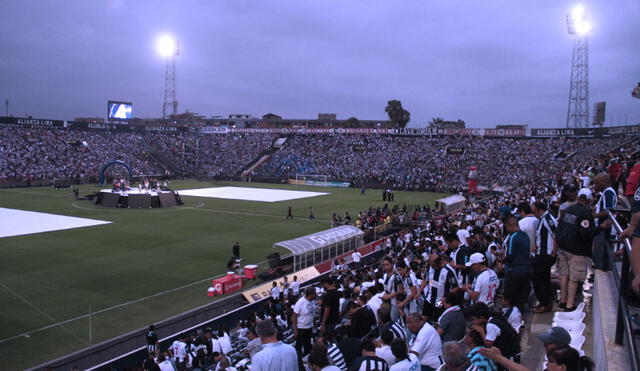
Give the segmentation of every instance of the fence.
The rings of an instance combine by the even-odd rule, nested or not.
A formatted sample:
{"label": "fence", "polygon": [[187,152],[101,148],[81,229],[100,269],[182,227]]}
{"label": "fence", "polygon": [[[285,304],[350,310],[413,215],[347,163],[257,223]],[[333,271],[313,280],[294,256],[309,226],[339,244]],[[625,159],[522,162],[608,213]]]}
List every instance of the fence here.
{"label": "fence", "polygon": [[[626,296],[631,288],[631,268],[630,259],[632,246],[629,239],[626,238],[619,242],[623,244],[622,264],[620,273],[616,264],[611,264],[613,270],[613,274],[618,294],[618,307],[616,324],[615,339],[616,344],[623,345],[628,349],[631,366],[630,370],[640,370],[640,360],[637,348],[636,340],[634,336],[631,324],[631,319],[627,303]],[[623,230],[611,211],[607,210],[607,215],[619,236]],[[611,250],[609,250],[609,259],[613,262],[613,256]]]}

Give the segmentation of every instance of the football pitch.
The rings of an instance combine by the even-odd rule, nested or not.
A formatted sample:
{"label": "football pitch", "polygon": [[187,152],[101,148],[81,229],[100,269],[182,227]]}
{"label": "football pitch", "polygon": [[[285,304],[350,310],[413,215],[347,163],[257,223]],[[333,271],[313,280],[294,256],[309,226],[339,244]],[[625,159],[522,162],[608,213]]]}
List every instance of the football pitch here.
{"label": "football pitch", "polygon": [[[174,315],[215,300],[205,295],[211,279],[224,273],[231,254],[231,246],[238,240],[245,264],[263,262],[267,255],[276,251],[287,255],[286,250],[273,250],[273,243],[330,228],[330,216],[335,212],[342,216],[347,210],[354,218],[360,210],[383,205],[380,190],[368,190],[363,196],[358,189],[327,188],[254,183],[174,181],[172,187],[178,190],[197,190],[215,187],[244,187],[264,190],[269,198],[273,190],[319,192],[328,193],[280,201],[249,201],[241,199],[182,196],[183,207],[148,209],[112,209],[96,206],[88,201],[76,201],[70,190],[57,190],[50,188],[0,189],[0,208],[13,209],[95,220],[86,226],[0,238],[0,358],[3,369],[21,369],[38,364]],[[431,204],[444,194],[396,191],[394,204],[411,206],[427,202]],[[80,196],[100,190],[99,185],[80,185]],[[26,220],[10,220],[22,230],[29,221],[29,212]],[[293,209],[294,220],[284,220],[289,206]],[[309,207],[313,207],[317,221],[309,221]],[[8,223],[10,216],[3,216],[1,223]],[[261,192],[246,190],[251,194]]]}

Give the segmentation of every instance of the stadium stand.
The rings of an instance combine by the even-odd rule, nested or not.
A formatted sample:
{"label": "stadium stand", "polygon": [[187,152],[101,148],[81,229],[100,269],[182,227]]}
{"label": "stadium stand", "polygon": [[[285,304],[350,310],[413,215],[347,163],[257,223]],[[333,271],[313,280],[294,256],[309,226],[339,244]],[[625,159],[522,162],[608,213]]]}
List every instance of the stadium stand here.
{"label": "stadium stand", "polygon": [[[480,184],[503,192],[489,193],[481,200],[470,199],[463,210],[439,216],[426,205],[400,209],[387,205],[369,208],[352,217],[334,214],[332,225],[353,224],[368,230],[393,219],[402,228],[385,237],[378,253],[360,262],[337,262],[328,276],[295,294],[292,287],[278,287],[258,311],[241,320],[232,331],[227,320],[217,328],[195,328],[175,338],[159,340],[151,331],[146,338],[149,345],[134,358],[144,357],[143,369],[215,370],[276,369],[264,365],[265,353],[275,361],[274,349],[298,353],[293,366],[278,358],[278,371],[305,367],[321,370],[333,365],[341,370],[408,370],[419,366],[424,370],[526,368],[515,364],[525,355],[519,345],[528,312],[555,311],[552,330],[540,338],[549,362],[581,370],[590,364],[585,347],[585,307],[591,287],[582,272],[574,272],[573,266],[589,267],[589,259],[575,259],[582,253],[558,239],[559,264],[538,264],[541,255],[551,255],[541,245],[550,233],[567,233],[565,213],[572,213],[580,205],[596,207],[596,218],[606,219],[603,210],[614,210],[602,194],[613,184],[614,195],[632,196],[637,186],[638,139],[623,136],[607,138],[493,138],[452,136],[316,135],[290,135],[284,145],[253,171],[256,175],[284,180],[299,174],[325,174],[332,180],[349,182],[354,186],[436,191],[457,193],[465,190],[469,165],[477,165]],[[142,133],[38,128],[1,125],[0,135],[13,140],[0,142],[0,181],[4,186],[36,184],[52,180],[95,181],[100,166],[116,158],[129,164],[136,174],[162,174],[165,168],[148,154],[159,151],[179,168],[210,179],[235,177],[272,147],[278,136],[261,133],[230,133],[218,136],[193,133]],[[601,233],[590,214],[585,219],[589,232],[582,245],[591,256],[591,241],[608,250],[611,244],[598,239]],[[560,295],[551,294],[550,304],[543,291],[554,292],[551,282],[569,279],[577,285],[561,285]],[[593,250],[597,265],[602,263],[601,251]],[[462,315],[468,323],[452,320],[455,315]],[[294,344],[294,349],[279,343]],[[536,223],[522,222],[528,218]]]}

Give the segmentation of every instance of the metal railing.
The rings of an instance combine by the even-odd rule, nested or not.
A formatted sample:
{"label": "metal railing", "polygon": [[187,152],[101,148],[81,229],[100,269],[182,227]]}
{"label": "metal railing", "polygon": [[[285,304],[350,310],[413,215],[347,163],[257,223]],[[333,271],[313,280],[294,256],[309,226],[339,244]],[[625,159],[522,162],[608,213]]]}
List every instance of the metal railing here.
{"label": "metal railing", "polygon": [[[632,331],[632,323],[627,304],[626,296],[631,287],[631,268],[630,259],[632,246],[629,238],[625,238],[619,242],[623,244],[622,264],[621,271],[619,273],[617,267],[613,262],[613,256],[611,250],[609,250],[609,258],[612,263],[611,265],[615,282],[618,292],[618,307],[616,323],[615,340],[616,344],[621,345],[625,345],[629,352],[629,356],[631,364],[631,370],[640,370],[640,359],[636,345],[636,341]],[[619,236],[623,230],[613,214],[610,210],[606,210],[607,215]]]}

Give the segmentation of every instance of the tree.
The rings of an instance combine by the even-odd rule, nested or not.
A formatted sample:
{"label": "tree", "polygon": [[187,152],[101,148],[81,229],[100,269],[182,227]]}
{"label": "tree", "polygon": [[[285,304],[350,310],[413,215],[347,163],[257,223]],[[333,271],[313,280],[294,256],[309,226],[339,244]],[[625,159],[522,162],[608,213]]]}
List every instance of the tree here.
{"label": "tree", "polygon": [[390,120],[397,128],[404,128],[410,120],[410,112],[409,112],[403,108],[401,102],[398,100],[390,100],[385,108],[385,112],[387,113]]}
{"label": "tree", "polygon": [[351,117],[347,119],[346,123],[346,127],[349,128],[357,128],[361,125],[360,124],[359,120],[355,117]]}
{"label": "tree", "polygon": [[440,128],[443,126],[444,122],[445,121],[441,118],[437,117],[436,118],[432,118],[432,119],[429,123],[429,127],[436,128]]}

